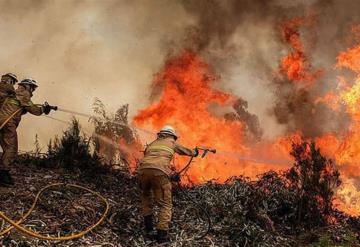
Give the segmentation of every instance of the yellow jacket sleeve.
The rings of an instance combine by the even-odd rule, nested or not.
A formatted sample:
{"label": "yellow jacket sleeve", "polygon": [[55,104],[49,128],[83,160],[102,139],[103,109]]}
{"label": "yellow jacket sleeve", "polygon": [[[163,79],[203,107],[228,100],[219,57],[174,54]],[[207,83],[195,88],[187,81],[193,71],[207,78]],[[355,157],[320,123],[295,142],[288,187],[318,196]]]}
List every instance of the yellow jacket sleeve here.
{"label": "yellow jacket sleeve", "polygon": [[34,104],[31,100],[32,94],[28,91],[24,89],[19,87],[16,91],[16,98],[17,98],[19,102],[21,107],[22,107],[28,112],[34,115],[36,115],[38,116],[43,114],[43,110],[41,106],[37,105]]}
{"label": "yellow jacket sleeve", "polygon": [[40,106],[34,104],[30,101],[29,103],[28,101],[28,106],[24,106],[24,109],[28,112],[34,115],[39,116],[43,114],[43,108]]}
{"label": "yellow jacket sleeve", "polygon": [[175,143],[174,151],[178,154],[181,155],[191,156],[195,156],[195,151],[194,151],[179,144]]}

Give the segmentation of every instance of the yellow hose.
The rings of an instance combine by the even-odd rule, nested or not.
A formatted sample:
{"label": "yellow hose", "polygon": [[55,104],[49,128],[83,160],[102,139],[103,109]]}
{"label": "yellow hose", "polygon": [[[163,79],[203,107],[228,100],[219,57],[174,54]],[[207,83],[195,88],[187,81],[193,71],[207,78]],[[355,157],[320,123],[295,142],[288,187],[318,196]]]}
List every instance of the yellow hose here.
{"label": "yellow hose", "polygon": [[[42,240],[59,241],[65,241],[74,239],[79,238],[83,236],[91,231],[102,223],[106,217],[109,211],[110,206],[107,200],[102,196],[98,193],[87,188],[78,185],[72,184],[57,183],[48,185],[40,190],[37,194],[33,203],[31,207],[28,211],[20,220],[16,222],[7,217],[4,213],[0,211],[0,218],[1,218],[11,225],[11,226],[6,229],[0,233],[0,237],[3,236],[14,228],[20,232],[31,237],[37,238]],[[52,187],[58,187],[60,186],[71,187],[81,189],[86,191],[98,197],[104,202],[105,208],[101,218],[93,225],[89,227],[85,230],[81,232],[67,236],[53,237],[49,236],[45,236],[40,234],[21,226],[20,225],[33,211],[39,199],[41,194],[46,190]]]}
{"label": "yellow hose", "polygon": [[[78,185],[72,184],[57,183],[48,185],[43,188],[38,192],[32,205],[26,214],[24,214],[20,220],[16,222],[11,219],[4,214],[4,212],[0,211],[0,217],[6,222],[11,225],[11,226],[1,232],[0,233],[0,237],[4,236],[14,228],[20,232],[31,237],[37,238],[42,240],[59,241],[65,241],[74,239],[79,238],[83,236],[91,231],[103,222],[107,215],[109,211],[110,206],[106,199],[98,193],[87,188]],[[40,234],[19,225],[31,214],[35,207],[39,199],[41,194],[46,190],[52,187],[57,187],[59,186],[64,186],[76,188],[84,190],[96,196],[102,200],[106,206],[102,216],[95,224],[89,227],[85,230],[78,233],[67,236],[59,237],[55,237],[45,236]],[[22,110],[22,107],[10,115],[0,126],[0,130],[18,113]]]}

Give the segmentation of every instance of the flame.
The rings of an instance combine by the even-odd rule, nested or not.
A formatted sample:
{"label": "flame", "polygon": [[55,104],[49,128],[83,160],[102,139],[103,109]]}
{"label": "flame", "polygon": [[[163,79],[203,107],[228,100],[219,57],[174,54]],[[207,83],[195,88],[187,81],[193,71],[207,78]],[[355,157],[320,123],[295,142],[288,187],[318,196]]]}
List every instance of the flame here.
{"label": "flame", "polygon": [[316,99],[315,102],[316,104],[321,103],[323,103],[329,106],[332,110],[337,111],[341,110],[340,109],[341,102],[341,97],[337,94],[335,92],[331,91],[332,92],[329,92],[323,96]]}
{"label": "flame", "polygon": [[356,182],[352,179],[343,178],[343,183],[337,192],[337,197],[334,203],[335,205],[338,209],[351,215],[359,215],[360,207],[360,192],[356,186],[355,187]]}
{"label": "flame", "polygon": [[[239,121],[230,121],[225,119],[222,114],[211,111],[214,106],[221,107],[224,111],[235,103],[236,97],[231,94],[214,88],[218,85],[219,79],[212,71],[210,67],[202,60],[200,56],[189,50],[185,50],[182,54],[167,61],[164,68],[155,78],[153,84],[154,88],[162,88],[160,100],[137,114],[134,119],[134,123],[138,126],[149,128],[156,131],[166,124],[172,124],[180,134],[179,142],[188,147],[207,146],[220,150],[217,155],[210,155],[204,159],[198,159],[191,167],[188,174],[191,182],[202,182],[214,179],[220,182],[227,180],[231,176],[241,175],[254,176],[269,169],[272,165],[267,164],[261,160],[254,160],[247,158],[250,154],[250,149],[244,145],[244,125]],[[178,158],[176,164],[179,169],[187,163],[187,158]]]}
{"label": "flame", "polygon": [[[337,194],[338,196],[338,208],[351,215],[360,215],[360,191],[356,184],[356,180],[360,175],[360,143],[360,116],[359,112],[360,94],[360,43],[354,47],[340,53],[337,58],[336,68],[341,69],[349,69],[355,73],[355,77],[354,82],[343,82],[343,90],[340,91],[339,96],[346,108],[346,110],[350,117],[351,121],[349,128],[345,135],[341,137],[341,142],[338,148],[334,153],[334,157],[340,169],[344,182]],[[357,31],[359,27],[353,28],[353,32]],[[343,81],[346,79],[342,78]]]}
{"label": "flame", "polygon": [[304,46],[300,36],[300,27],[308,27],[314,24],[314,20],[313,16],[308,18],[295,18],[283,23],[281,27],[282,33],[282,40],[291,46],[291,52],[287,55],[283,57],[281,61],[280,68],[281,72],[287,75],[288,79],[294,82],[302,82],[306,86],[310,86],[322,75],[322,70],[311,71],[311,68],[309,59],[305,52]]}
{"label": "flame", "polygon": [[[160,72],[153,78],[153,91],[158,100],[138,113],[134,118],[134,124],[138,127],[150,129],[156,133],[164,124],[172,124],[180,134],[179,142],[188,147],[207,146],[218,149],[219,153],[215,155],[211,154],[204,159],[197,159],[188,172],[189,181],[199,183],[215,179],[219,182],[223,182],[233,176],[243,175],[253,177],[270,169],[277,170],[286,169],[291,163],[289,155],[291,148],[291,143],[303,140],[302,132],[298,131],[288,133],[274,141],[263,141],[255,145],[247,143],[244,137],[246,125],[238,120],[234,121],[226,120],[224,112],[229,112],[237,97],[231,93],[220,90],[220,79],[199,55],[190,50],[185,50],[177,56],[169,58]],[[360,117],[359,113],[360,93],[360,44],[339,54],[336,65],[333,69],[347,69],[355,72],[355,79],[353,83],[345,77],[338,76],[337,89],[328,92],[314,100],[314,104],[326,104],[332,111],[341,111],[345,108],[351,120],[349,129],[341,135],[337,133],[327,133],[322,136],[318,136],[315,141],[325,155],[335,160],[344,181],[337,194],[336,204],[338,208],[352,215],[360,215],[360,193],[353,178],[360,177]],[[311,28],[316,22],[314,17],[295,18],[282,24],[281,29],[282,40],[290,46],[289,53],[280,60],[279,74],[285,77],[291,82],[310,92],[323,73],[322,69],[313,69],[307,50],[302,42],[300,28]],[[177,157],[175,163],[177,169],[181,169],[187,162],[187,158]]]}

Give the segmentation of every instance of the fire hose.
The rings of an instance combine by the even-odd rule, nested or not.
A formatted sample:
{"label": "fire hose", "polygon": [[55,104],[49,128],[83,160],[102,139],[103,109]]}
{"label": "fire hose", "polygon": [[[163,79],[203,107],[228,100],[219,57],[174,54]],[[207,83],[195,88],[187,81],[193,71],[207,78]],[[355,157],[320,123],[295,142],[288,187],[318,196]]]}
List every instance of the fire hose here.
{"label": "fire hose", "polygon": [[[199,236],[193,238],[196,240],[202,239],[211,231],[212,225],[210,213],[201,205],[189,195],[188,195],[187,191],[184,190],[180,183],[180,181],[173,181],[177,183],[179,191],[194,205],[199,209],[201,209],[203,213],[206,217],[207,224],[207,228],[205,232]],[[178,175],[185,173],[190,167],[193,161],[194,157],[193,155],[189,160],[187,164],[176,174],[180,174]],[[201,156],[201,158],[205,158],[205,157],[209,152],[216,153],[215,149],[206,148],[202,147],[197,147],[198,150],[202,150],[203,152]],[[68,124],[70,122],[63,121],[63,120],[47,116],[48,118],[64,123]],[[75,114],[75,111],[71,113]],[[67,110],[66,112],[71,112]],[[84,115],[86,114],[82,114],[80,115]]]}
{"label": "fire hose", "polygon": [[[197,150],[202,150],[203,152],[202,156],[201,157],[201,158],[205,158],[205,157],[208,153],[209,152],[216,154],[216,149],[207,148],[203,147],[196,147]],[[185,173],[190,167],[192,163],[194,156],[192,156],[185,167],[180,170],[180,171],[176,173],[178,174]]]}
{"label": "fire hose", "polygon": [[[91,231],[102,223],[105,219],[109,211],[110,206],[106,198],[94,191],[79,185],[73,184],[58,183],[54,184],[51,184],[44,187],[37,193],[34,200],[32,205],[25,215],[23,215],[21,219],[16,222],[8,217],[4,212],[0,211],[0,217],[11,226],[0,232],[0,237],[4,236],[14,228],[20,232],[31,237],[37,238],[42,240],[59,241],[66,241],[82,237],[83,236]],[[40,197],[43,192],[53,187],[58,187],[61,186],[76,188],[86,191],[91,194],[101,199],[105,205],[105,209],[100,219],[96,223],[84,230],[78,233],[67,236],[60,236],[56,237],[46,236],[42,235],[27,228],[20,225],[31,215],[31,214],[35,208]],[[0,126],[0,130],[17,114],[22,111],[22,107],[10,115]],[[57,110],[57,107],[50,106],[50,109]]]}
{"label": "fire hose", "polygon": [[[11,225],[11,226],[1,232],[0,233],[0,237],[3,236],[9,232],[14,228],[20,232],[31,237],[37,238],[42,240],[59,241],[66,241],[82,237],[83,236],[91,231],[102,223],[105,219],[109,211],[110,206],[106,199],[98,193],[82,186],[73,184],[58,183],[56,184],[52,184],[48,185],[43,188],[38,192],[32,205],[25,215],[24,213],[22,218],[16,222],[9,218],[4,213],[0,211],[0,218],[1,218]],[[42,193],[47,190],[53,187],[61,187],[59,186],[71,187],[80,189],[84,190],[93,195],[94,195],[102,200],[105,206],[105,209],[100,219],[96,223],[84,230],[78,233],[67,236],[61,236],[57,237],[45,236],[35,232],[25,227],[21,226],[21,224],[33,211]]]}
{"label": "fire hose", "polygon": [[[211,218],[210,214],[207,209],[206,209],[201,205],[186,192],[183,188],[180,183],[180,181],[173,181],[177,183],[179,191],[194,205],[199,209],[201,209],[203,213],[206,217],[207,225],[206,231],[202,234],[199,236],[193,238],[196,240],[202,239],[211,231],[212,225]],[[190,167],[193,161],[194,157],[192,156],[189,160],[187,164],[178,172],[176,173],[179,175],[185,173]],[[217,150],[203,147],[197,147],[198,150],[202,150],[203,152],[201,156],[201,158],[205,158],[205,157],[209,152],[216,153],[216,151]],[[93,116],[89,115],[72,111],[66,110],[62,110],[65,112],[83,116],[87,116],[91,117]],[[59,119],[47,116],[48,118],[68,124],[69,122],[64,121]],[[58,110],[62,111],[61,108]],[[198,216],[201,217],[203,216]]]}
{"label": "fire hose", "polygon": [[[208,210],[201,205],[186,192],[183,188],[180,183],[180,178],[177,182],[178,188],[185,197],[195,205],[203,212],[206,217],[207,221],[208,222],[206,231],[204,233],[197,237],[195,237],[195,240],[203,239],[210,232],[212,228],[212,223],[210,214]],[[194,157],[193,155],[189,160],[187,164],[178,172],[177,173],[179,177],[182,173],[186,173],[186,172],[190,167],[193,161]],[[203,152],[201,158],[205,158],[208,152],[216,153],[216,150],[214,149],[199,147],[197,147],[198,150],[202,150]]]}
{"label": "fire hose", "polygon": [[[49,185],[40,190],[35,199],[32,206],[29,210],[20,220],[16,222],[7,217],[4,213],[0,211],[0,217],[10,224],[11,226],[0,233],[0,237],[12,230],[14,228],[23,233],[29,236],[45,240],[60,241],[64,241],[73,239],[81,237],[89,232],[102,223],[106,217],[109,210],[109,205],[106,199],[99,194],[86,188],[77,185],[71,184],[52,184],[54,185]],[[64,185],[66,186],[80,188],[89,192],[97,196],[103,201],[106,206],[105,210],[100,220],[94,224],[94,225],[79,233],[68,236],[58,237],[54,237],[44,236],[30,230],[20,225],[31,213],[34,209],[41,194],[46,190],[54,186],[59,186]],[[200,209],[206,217],[208,222],[206,231],[201,235],[193,239],[197,239],[196,240],[204,238],[211,230],[212,226],[211,217],[209,211],[201,205],[187,193],[180,184],[180,181],[178,181],[178,187],[185,197]],[[89,117],[95,117],[90,115],[72,111],[50,106],[52,110],[57,110],[78,115]],[[177,174],[179,176],[187,171],[190,167],[193,161],[193,157],[191,157],[188,162]],[[206,148],[200,147],[196,148],[203,151],[202,158],[206,156],[208,152],[216,153],[215,149]],[[0,127],[0,129],[4,127],[8,121],[18,113],[21,109],[13,113]]]}

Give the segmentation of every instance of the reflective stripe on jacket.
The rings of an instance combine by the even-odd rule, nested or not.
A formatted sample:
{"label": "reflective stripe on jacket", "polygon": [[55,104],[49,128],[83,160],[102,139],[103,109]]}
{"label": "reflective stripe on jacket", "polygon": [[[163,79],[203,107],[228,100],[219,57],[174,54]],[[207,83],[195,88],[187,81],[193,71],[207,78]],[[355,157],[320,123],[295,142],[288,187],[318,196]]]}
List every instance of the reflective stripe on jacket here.
{"label": "reflective stripe on jacket", "polygon": [[150,144],[146,148],[144,157],[141,161],[138,170],[140,174],[142,169],[157,169],[163,172],[168,175],[170,175],[172,171],[171,168],[171,160],[173,159],[174,153],[181,155],[191,156],[196,155],[194,151],[180,145],[171,137],[164,138],[159,138]]}

